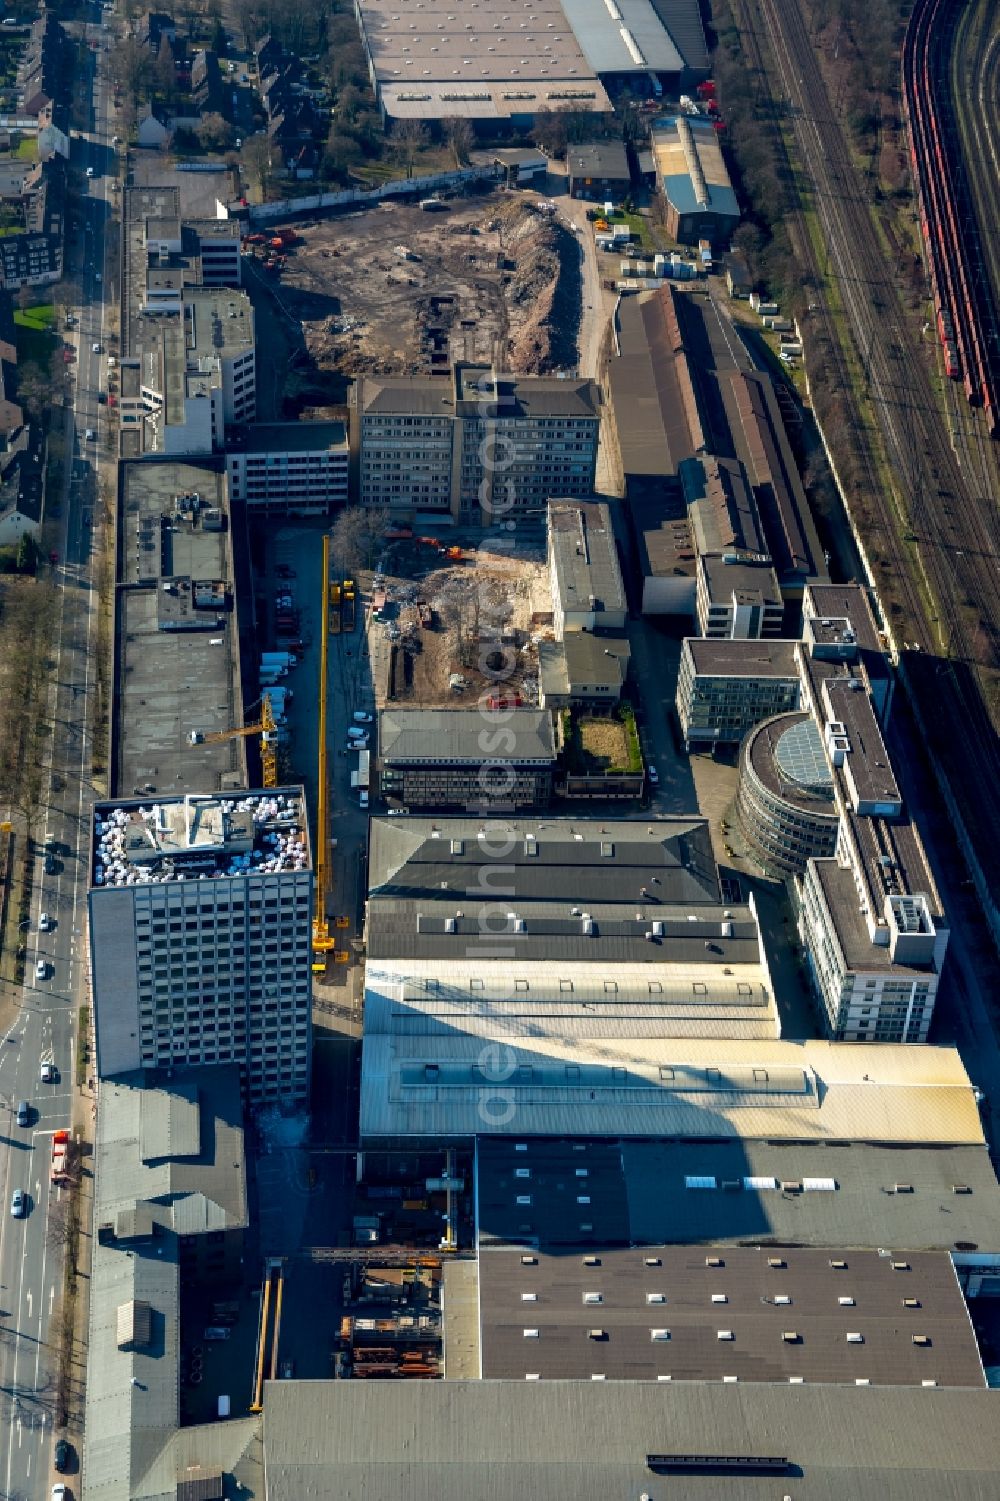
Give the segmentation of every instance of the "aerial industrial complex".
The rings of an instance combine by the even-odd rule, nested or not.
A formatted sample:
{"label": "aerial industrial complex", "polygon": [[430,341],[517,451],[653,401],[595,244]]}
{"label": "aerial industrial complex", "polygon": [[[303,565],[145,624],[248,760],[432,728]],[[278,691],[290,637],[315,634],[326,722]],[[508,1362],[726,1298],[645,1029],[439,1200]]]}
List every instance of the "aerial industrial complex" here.
{"label": "aerial industrial complex", "polygon": [[[943,107],[928,38],[992,37],[978,1],[918,0],[903,53],[904,94],[925,236],[960,199],[971,244],[928,260],[943,380],[861,484],[844,451],[868,437],[827,419],[825,375],[848,414],[858,369],[887,429],[880,338],[842,354],[864,292],[811,264],[780,307],[764,286],[760,204],[740,146],[732,52],[755,75],[755,124],[769,136],[775,70],[787,95],[788,203],[839,161],[846,227],[867,200],[825,87],[839,45],[802,0],[726,20],[691,0],[540,0],[517,8],[356,0],[352,14],[272,18],[271,35],[178,12],[123,15],[109,1],[91,18],[4,22],[0,51],[18,90],[0,140],[0,551],[0,638],[9,648],[0,853],[0,1103],[9,1111],[0,1282],[6,1290],[0,1494],[45,1501],[301,1501],[301,1497],[734,1501],[990,1501],[996,1492],[1000,1327],[1000,1058],[988,992],[995,899],[926,725],[928,675],[937,671],[944,715],[970,672],[988,685],[989,618],[972,586],[991,559],[989,534],[948,533],[969,591],[939,593],[926,510],[898,508],[908,530],[865,529],[895,464],[909,486],[935,402],[947,406],[956,465],[989,492],[988,239],[976,226],[983,184],[963,185],[951,131],[936,188],[922,159]],[[917,559],[939,633],[912,641],[898,536]],[[51,340],[52,414],[41,412],[31,363]],[[963,508],[942,466],[938,506]]]}

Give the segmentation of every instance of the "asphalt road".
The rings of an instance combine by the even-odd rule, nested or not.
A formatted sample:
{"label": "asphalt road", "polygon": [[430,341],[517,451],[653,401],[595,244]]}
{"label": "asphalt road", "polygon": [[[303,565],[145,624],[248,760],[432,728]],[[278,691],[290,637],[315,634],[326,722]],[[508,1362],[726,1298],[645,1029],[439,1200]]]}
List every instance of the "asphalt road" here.
{"label": "asphalt road", "polygon": [[[56,1477],[51,1467],[57,1350],[48,1343],[51,1319],[62,1284],[63,1250],[51,1226],[64,1190],[48,1184],[52,1132],[70,1125],[75,1074],[74,1022],[78,1006],[86,1001],[85,905],[87,884],[86,835],[93,796],[87,711],[97,619],[91,579],[91,528],[102,414],[96,395],[107,386],[103,358],[91,345],[104,343],[104,231],[111,191],[108,98],[95,79],[93,130],[72,142],[71,169],[79,174],[81,213],[70,225],[69,268],[81,298],[74,325],[63,337],[77,347],[73,450],[59,517],[60,540],[54,574],[59,587],[49,708],[52,727],[51,776],[36,837],[54,853],[37,861],[27,945],[26,975],[12,1025],[0,1041],[0,1135],[8,1144],[0,1159],[0,1468],[3,1497],[45,1497]],[[10,1213],[11,1194],[18,1187],[27,1193],[27,1215],[17,1220]],[[31,1102],[32,1119],[27,1129],[16,1126],[16,1106],[22,1099]],[[56,1082],[40,1082],[42,1061],[55,1063]],[[41,913],[49,915],[48,932],[40,930]],[[98,434],[97,442],[84,439],[88,427]]]}

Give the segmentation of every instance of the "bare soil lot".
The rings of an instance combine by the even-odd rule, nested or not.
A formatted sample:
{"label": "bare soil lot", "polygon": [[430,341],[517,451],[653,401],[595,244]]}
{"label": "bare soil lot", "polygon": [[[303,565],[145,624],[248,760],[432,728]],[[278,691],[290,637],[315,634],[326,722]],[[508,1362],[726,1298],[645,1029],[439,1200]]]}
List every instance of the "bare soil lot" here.
{"label": "bare soil lot", "polygon": [[521,374],[576,369],[581,300],[581,250],[573,234],[524,199],[493,191],[450,201],[447,212],[429,213],[412,204],[386,203],[357,213],[292,225],[302,242],[288,252],[279,278],[265,279],[288,320],[300,323],[314,376],[336,398],[335,385],[356,374],[445,374],[452,360],[491,361]]}
{"label": "bare soil lot", "polygon": [[[537,641],[551,635],[552,606],[546,568],[542,557],[512,557],[485,544],[466,552],[465,561],[447,563],[432,550],[414,543],[395,543],[386,559],[377,585],[386,591],[385,621],[370,623],[370,650],[377,702],[426,707],[473,706],[482,694],[494,692],[535,704],[538,696]],[[430,611],[430,625],[421,625],[421,605]],[[374,581],[369,575],[361,581],[369,591]]]}

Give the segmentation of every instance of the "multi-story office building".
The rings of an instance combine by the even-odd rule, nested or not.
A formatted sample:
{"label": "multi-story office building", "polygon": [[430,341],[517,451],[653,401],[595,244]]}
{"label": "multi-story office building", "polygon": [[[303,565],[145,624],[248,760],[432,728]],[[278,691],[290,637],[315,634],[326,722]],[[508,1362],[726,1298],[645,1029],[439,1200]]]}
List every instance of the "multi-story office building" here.
{"label": "multi-story office building", "polygon": [[733,639],[757,640],[763,637],[778,638],[782,632],[784,609],[778,580],[767,556],[753,558],[737,553],[699,554],[696,565],[696,623],[701,635],[714,640]]}
{"label": "multi-story office building", "polygon": [[810,859],[833,857],[837,847],[840,818],[834,794],[833,778],[819,732],[809,712],[790,712],[766,720],[748,733],[741,751],[737,810],[743,835],[756,861],[771,875],[782,877],[804,872]]}
{"label": "multi-story office building", "polygon": [[810,861],[797,884],[800,932],[830,1035],[847,1040],[926,1042],[950,933],[940,898],[917,828],[905,810],[860,664],[821,676],[814,658],[806,659],[814,711],[823,735],[840,822],[835,858]]}
{"label": "multi-story office building", "polygon": [[552,595],[555,640],[562,641],[566,633],[623,630],[627,616],[627,604],[609,506],[603,502],[558,501],[549,503],[547,515],[547,558]]}
{"label": "multi-story office building", "polygon": [[220,452],[229,426],[252,422],[256,412],[256,370],[253,311],[247,296],[238,290],[241,277],[239,224],[235,220],[182,219],[178,189],[152,186],[125,189],[123,219],[122,332],[119,408],[121,453],[128,458],[148,452],[178,456]]}
{"label": "multi-story office building", "polygon": [[593,492],[600,419],[600,390],[593,381],[501,375],[487,367],[458,364],[447,381],[439,377],[360,378],[353,394],[351,443],[358,474],[358,494],[361,505],[388,507],[403,514],[438,512],[471,522],[502,519],[505,513],[542,512],[550,497],[584,498]]}
{"label": "multi-story office building", "polygon": [[222,1063],[238,1063],[250,1104],[304,1100],[308,1093],[311,1038],[311,930],[313,879],[302,789],[285,790],[103,803],[95,806],[89,901],[90,943],[98,1074],[109,1078],[141,1068]]}
{"label": "multi-story office building", "polygon": [[496,715],[496,724],[467,709],[391,709],[384,709],[379,717],[380,774],[383,794],[411,807],[512,810],[547,806],[551,800],[556,757],[551,717],[547,711],[520,707]]}
{"label": "multi-story office building", "polygon": [[179,284],[160,289],[147,307],[138,354],[134,342],[120,363],[119,414],[123,444],[131,433],[141,440],[141,446],[171,456],[208,454],[223,449],[227,427],[252,421],[256,411],[256,374],[253,310],[246,294],[224,288],[184,287]]}
{"label": "multi-story office building", "polygon": [[235,501],[243,500],[257,514],[327,515],[331,509],[345,505],[348,497],[349,449],[346,426],[340,421],[299,422],[259,424],[228,436],[226,461],[230,495]]}
{"label": "multi-story office building", "polygon": [[798,709],[800,698],[800,682],[794,641],[728,640],[721,644],[711,639],[687,638],[683,643],[679,667],[676,706],[686,750],[740,741],[761,720]]}

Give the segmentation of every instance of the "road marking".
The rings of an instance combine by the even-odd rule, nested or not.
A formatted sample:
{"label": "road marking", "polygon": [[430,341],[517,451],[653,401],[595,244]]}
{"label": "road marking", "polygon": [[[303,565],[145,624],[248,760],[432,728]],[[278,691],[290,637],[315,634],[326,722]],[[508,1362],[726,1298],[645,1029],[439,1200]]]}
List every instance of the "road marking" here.
{"label": "road marking", "polygon": [[28,1289],[25,1294],[28,1307],[28,1316],[31,1317],[32,1313],[33,1295],[31,1289]]}

